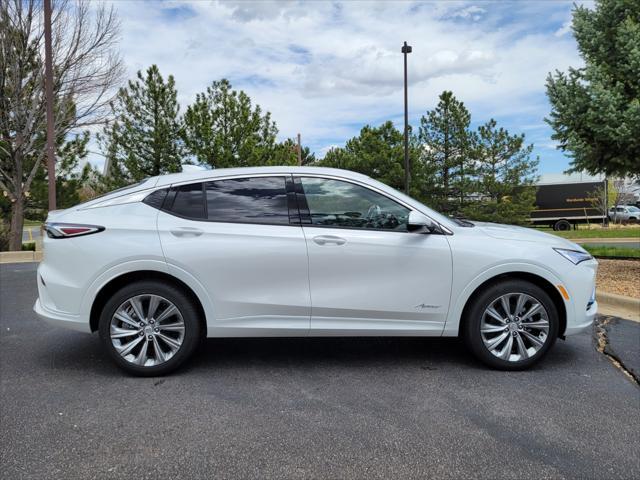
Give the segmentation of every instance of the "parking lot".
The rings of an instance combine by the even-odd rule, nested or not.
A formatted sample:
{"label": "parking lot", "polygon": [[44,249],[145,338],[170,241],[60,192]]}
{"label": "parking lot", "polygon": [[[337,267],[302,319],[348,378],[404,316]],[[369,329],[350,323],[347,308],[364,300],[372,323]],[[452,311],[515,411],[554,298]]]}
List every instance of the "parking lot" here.
{"label": "parking lot", "polygon": [[[597,334],[586,333],[558,343],[541,365],[529,371],[508,373],[488,370],[476,362],[456,339],[209,339],[185,369],[165,378],[134,378],[121,373],[101,350],[97,336],[56,329],[40,322],[30,310],[36,297],[35,264],[0,265],[0,478],[396,478],[633,478],[640,469],[640,387],[605,354],[599,352]],[[609,345],[604,351],[634,369],[639,355],[640,325],[610,318],[606,327],[621,346]]]}

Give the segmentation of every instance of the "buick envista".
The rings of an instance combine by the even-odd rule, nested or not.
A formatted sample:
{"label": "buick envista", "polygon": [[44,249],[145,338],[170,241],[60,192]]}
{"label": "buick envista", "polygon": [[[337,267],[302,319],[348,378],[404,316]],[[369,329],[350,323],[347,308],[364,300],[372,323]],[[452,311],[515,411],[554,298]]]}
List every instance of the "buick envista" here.
{"label": "buick envista", "polygon": [[84,332],[98,332],[105,349],[118,366],[133,374],[148,376],[167,374],[189,358],[203,337],[461,336],[472,353],[488,366],[506,370],[525,369],[540,360],[558,339],[589,329],[596,313],[595,282],[597,263],[583,248],[562,238],[531,229],[450,218],[369,177],[348,171],[314,167],[259,167],[190,172],[158,176],[68,209],[50,213],[45,225],[44,256],[37,273],[39,297],[33,309],[48,323]]}

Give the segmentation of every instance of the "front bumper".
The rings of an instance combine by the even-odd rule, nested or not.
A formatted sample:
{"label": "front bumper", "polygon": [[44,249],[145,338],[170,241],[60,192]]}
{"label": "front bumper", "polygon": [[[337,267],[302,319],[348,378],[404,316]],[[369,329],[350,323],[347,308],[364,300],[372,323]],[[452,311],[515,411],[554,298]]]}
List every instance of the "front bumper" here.
{"label": "front bumper", "polygon": [[597,309],[598,305],[595,300],[590,307],[585,313],[584,317],[578,322],[568,325],[565,331],[564,335],[567,336],[578,334],[590,330],[593,324],[597,313]]}
{"label": "front bumper", "polygon": [[41,304],[39,297],[35,303],[33,309],[38,316],[40,318],[51,325],[64,328],[87,333],[91,333],[90,323],[78,316],[66,314],[48,309]]}

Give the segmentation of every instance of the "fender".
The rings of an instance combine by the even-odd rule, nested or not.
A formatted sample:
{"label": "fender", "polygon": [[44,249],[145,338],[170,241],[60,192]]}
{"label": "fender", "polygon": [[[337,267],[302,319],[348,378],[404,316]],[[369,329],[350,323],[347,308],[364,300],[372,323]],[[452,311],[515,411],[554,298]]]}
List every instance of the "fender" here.
{"label": "fender", "polygon": [[163,260],[146,259],[126,262],[118,264],[100,273],[93,281],[85,293],[81,305],[80,314],[82,318],[89,318],[91,313],[91,309],[96,297],[102,288],[114,279],[124,274],[131,273],[137,271],[155,271],[173,276],[188,286],[194,293],[202,305],[205,315],[205,320],[208,326],[215,318],[215,313],[211,299],[207,291],[197,279],[181,268],[170,264]]}
{"label": "fender", "polygon": [[[536,275],[546,280],[551,284],[555,286],[563,283],[553,272],[545,267],[531,263],[503,263],[492,267],[482,272],[470,281],[467,284],[455,301],[450,307],[442,334],[442,336],[458,336],[461,317],[463,310],[474,291],[482,284],[486,281],[503,274],[523,272]],[[574,307],[573,303],[563,299],[568,318],[573,318],[574,314]]]}

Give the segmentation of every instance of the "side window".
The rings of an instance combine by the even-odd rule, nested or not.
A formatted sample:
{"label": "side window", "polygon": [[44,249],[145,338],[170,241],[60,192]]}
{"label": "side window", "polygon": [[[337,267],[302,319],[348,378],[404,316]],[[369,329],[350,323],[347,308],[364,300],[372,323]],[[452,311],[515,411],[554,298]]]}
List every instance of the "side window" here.
{"label": "side window", "polygon": [[205,219],[204,200],[202,183],[197,183],[195,184],[183,185],[173,189],[175,197],[172,204],[170,211],[180,216],[195,219]]}
{"label": "side window", "polygon": [[311,225],[399,231],[407,231],[407,222],[410,210],[383,195],[361,186],[344,181],[318,178],[302,177],[301,181],[311,218]]}
{"label": "side window", "polygon": [[289,216],[287,194],[285,184],[285,177],[255,177],[247,178],[220,180],[206,183],[206,191],[208,219],[212,221],[223,222],[262,224],[289,224]]}

